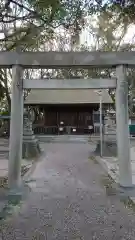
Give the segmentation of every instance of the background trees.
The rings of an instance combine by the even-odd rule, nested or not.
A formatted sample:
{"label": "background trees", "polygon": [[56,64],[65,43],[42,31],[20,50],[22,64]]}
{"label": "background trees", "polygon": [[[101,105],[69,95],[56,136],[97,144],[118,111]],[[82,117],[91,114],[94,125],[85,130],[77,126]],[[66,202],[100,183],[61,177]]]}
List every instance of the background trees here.
{"label": "background trees", "polygon": [[[105,1],[81,0],[48,0],[44,1],[40,0],[2,0],[0,8],[0,50],[6,50],[11,51],[16,49],[18,51],[25,51],[30,50],[34,51],[39,50],[61,50],[77,50],[116,51],[130,51],[134,50],[134,34],[129,41],[124,41],[132,24],[134,27],[135,15],[135,6],[134,1],[130,0],[128,4],[124,1]],[[105,77],[114,75],[113,69],[110,70],[106,69],[93,69],[87,70],[81,69],[53,70],[41,70],[37,71],[29,70],[25,71],[24,76],[28,78],[31,76],[34,77],[64,77],[68,78],[73,77],[96,77],[100,76]],[[0,69],[0,108],[10,112],[11,77],[11,70]],[[132,109],[132,98],[134,97],[135,75],[134,70],[128,70],[129,86],[129,109]],[[114,100],[114,91],[109,91]]]}
{"label": "background trees", "polygon": [[[129,33],[129,29],[131,34],[131,29],[135,30],[134,25],[133,25],[128,21],[121,21],[120,15],[115,12],[116,11],[112,12],[111,8],[107,8],[102,11],[96,16],[96,20],[95,20],[89,24],[88,30],[93,37],[93,42],[90,47],[90,50],[103,51],[131,51],[135,50],[135,34],[133,31],[132,33],[132,37]],[[135,96],[135,70],[133,69],[128,69],[127,72],[128,81],[129,85],[129,111],[132,112],[133,108],[133,102],[132,100]],[[106,76],[107,77],[115,76],[115,71],[112,69],[96,70],[93,74],[93,69],[92,69],[90,74],[97,76],[102,77]],[[114,101],[115,101],[114,89],[109,91],[111,95]]]}
{"label": "background trees", "polygon": [[[69,32],[72,36],[72,40],[75,41],[77,37],[84,25],[84,19],[87,14],[92,13],[96,10],[99,4],[92,4],[93,1],[85,0],[73,0],[75,1],[67,0],[48,0],[44,1],[40,0],[1,0],[0,13],[0,50],[6,50],[11,51],[15,49],[19,51],[32,50],[32,51],[41,49],[50,48],[52,45],[52,39],[54,44],[56,42],[56,38],[60,32],[65,31]],[[1,109],[4,102],[4,108],[6,107],[9,112],[10,112],[11,74],[10,70],[6,70],[2,69],[0,72],[0,97]],[[24,74],[28,76],[32,72],[31,71],[28,71]],[[42,73],[43,76],[43,70]]]}

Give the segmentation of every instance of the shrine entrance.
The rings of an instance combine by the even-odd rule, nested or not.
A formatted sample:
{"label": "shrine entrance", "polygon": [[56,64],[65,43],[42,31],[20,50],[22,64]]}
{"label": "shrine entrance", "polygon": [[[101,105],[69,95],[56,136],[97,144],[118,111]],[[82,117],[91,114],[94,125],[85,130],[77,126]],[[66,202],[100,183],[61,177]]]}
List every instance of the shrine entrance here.
{"label": "shrine entrance", "polygon": [[[128,83],[126,79],[126,66],[131,67],[135,67],[135,52],[0,52],[0,64],[1,68],[12,68],[12,74],[13,78],[12,87],[11,112],[10,137],[9,166],[9,188],[17,188],[20,183],[21,170],[22,150],[23,117],[24,102],[23,101],[23,90],[26,89],[95,89],[103,89],[116,88],[116,109],[117,131],[118,156],[119,166],[119,182],[122,187],[132,187],[132,176],[129,146],[128,111]],[[79,67],[84,68],[100,67],[101,68],[116,68],[116,78],[112,78],[106,79],[102,78],[96,79],[49,79],[47,81],[43,79],[23,79],[23,69],[28,68],[68,68],[66,67],[73,68]]]}
{"label": "shrine entrance", "polygon": [[[61,135],[66,134],[71,135],[78,134],[76,135],[82,134],[80,135],[87,134],[92,134],[94,130],[93,115],[94,110],[99,108],[99,104],[94,105],[90,104],[86,105],[82,104],[74,105],[75,104],[70,105],[64,104],[59,105],[53,104],[55,105],[43,105],[37,108],[39,113],[35,116],[35,118],[33,122],[33,129],[35,134],[46,135]],[[38,107],[31,106],[29,110],[33,109],[33,110]]]}

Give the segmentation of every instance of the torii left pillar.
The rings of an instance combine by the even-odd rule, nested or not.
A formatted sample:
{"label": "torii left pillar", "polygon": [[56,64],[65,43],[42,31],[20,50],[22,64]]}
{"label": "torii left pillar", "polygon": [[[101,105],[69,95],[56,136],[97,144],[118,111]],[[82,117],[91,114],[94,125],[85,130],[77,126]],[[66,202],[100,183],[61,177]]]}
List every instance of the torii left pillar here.
{"label": "torii left pillar", "polygon": [[8,177],[8,185],[10,190],[15,190],[16,192],[16,189],[20,188],[21,180],[21,170],[22,150],[22,145],[23,125],[23,95],[22,76],[22,67],[18,65],[14,65],[12,69],[12,89],[11,106],[10,135],[9,154],[9,158]]}

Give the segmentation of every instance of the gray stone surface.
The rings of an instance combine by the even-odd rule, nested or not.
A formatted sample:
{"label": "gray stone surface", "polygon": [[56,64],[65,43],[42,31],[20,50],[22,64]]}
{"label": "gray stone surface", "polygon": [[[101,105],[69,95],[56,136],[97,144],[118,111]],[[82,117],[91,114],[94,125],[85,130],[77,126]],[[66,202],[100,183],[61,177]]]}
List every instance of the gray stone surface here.
{"label": "gray stone surface", "polygon": [[25,68],[41,68],[43,67],[53,69],[51,68],[62,67],[70,67],[77,66],[75,67],[89,66],[96,67],[101,66],[106,68],[109,67],[113,67],[119,65],[126,65],[134,67],[135,65],[135,53],[134,51],[128,52],[107,52],[109,51],[103,52],[98,52],[100,51],[92,52],[86,52],[88,51],[81,52],[77,51],[77,52],[72,51],[70,52],[50,52],[52,51],[46,52],[18,52],[7,52],[3,51],[0,55],[0,65],[3,67],[10,67],[17,64],[20,65]]}
{"label": "gray stone surface", "polygon": [[119,201],[119,196],[115,195],[111,196],[106,195],[106,192],[103,186],[102,179],[105,173],[99,164],[95,164],[93,160],[88,160],[90,149],[92,152],[95,146],[81,143],[75,144],[65,144],[56,143],[52,144],[44,144],[47,154],[46,159],[40,162],[35,170],[29,180],[29,187],[31,187],[31,191],[23,201],[20,209],[15,212],[14,215],[1,223],[1,234],[5,240],[30,240],[35,239],[46,240],[54,240],[52,239],[62,240],[66,239],[73,240],[112,240],[131,240],[135,239],[135,213],[131,210],[125,208],[123,203]]}

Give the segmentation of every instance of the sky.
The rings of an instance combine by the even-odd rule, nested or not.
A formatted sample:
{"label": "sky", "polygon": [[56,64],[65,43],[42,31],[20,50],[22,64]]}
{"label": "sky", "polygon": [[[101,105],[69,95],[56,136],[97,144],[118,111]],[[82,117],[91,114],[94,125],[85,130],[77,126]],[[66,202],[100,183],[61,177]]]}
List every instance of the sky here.
{"label": "sky", "polygon": [[128,43],[129,42],[134,38],[135,41],[135,25],[131,25],[133,26],[130,26],[127,33],[125,37],[125,42]]}

